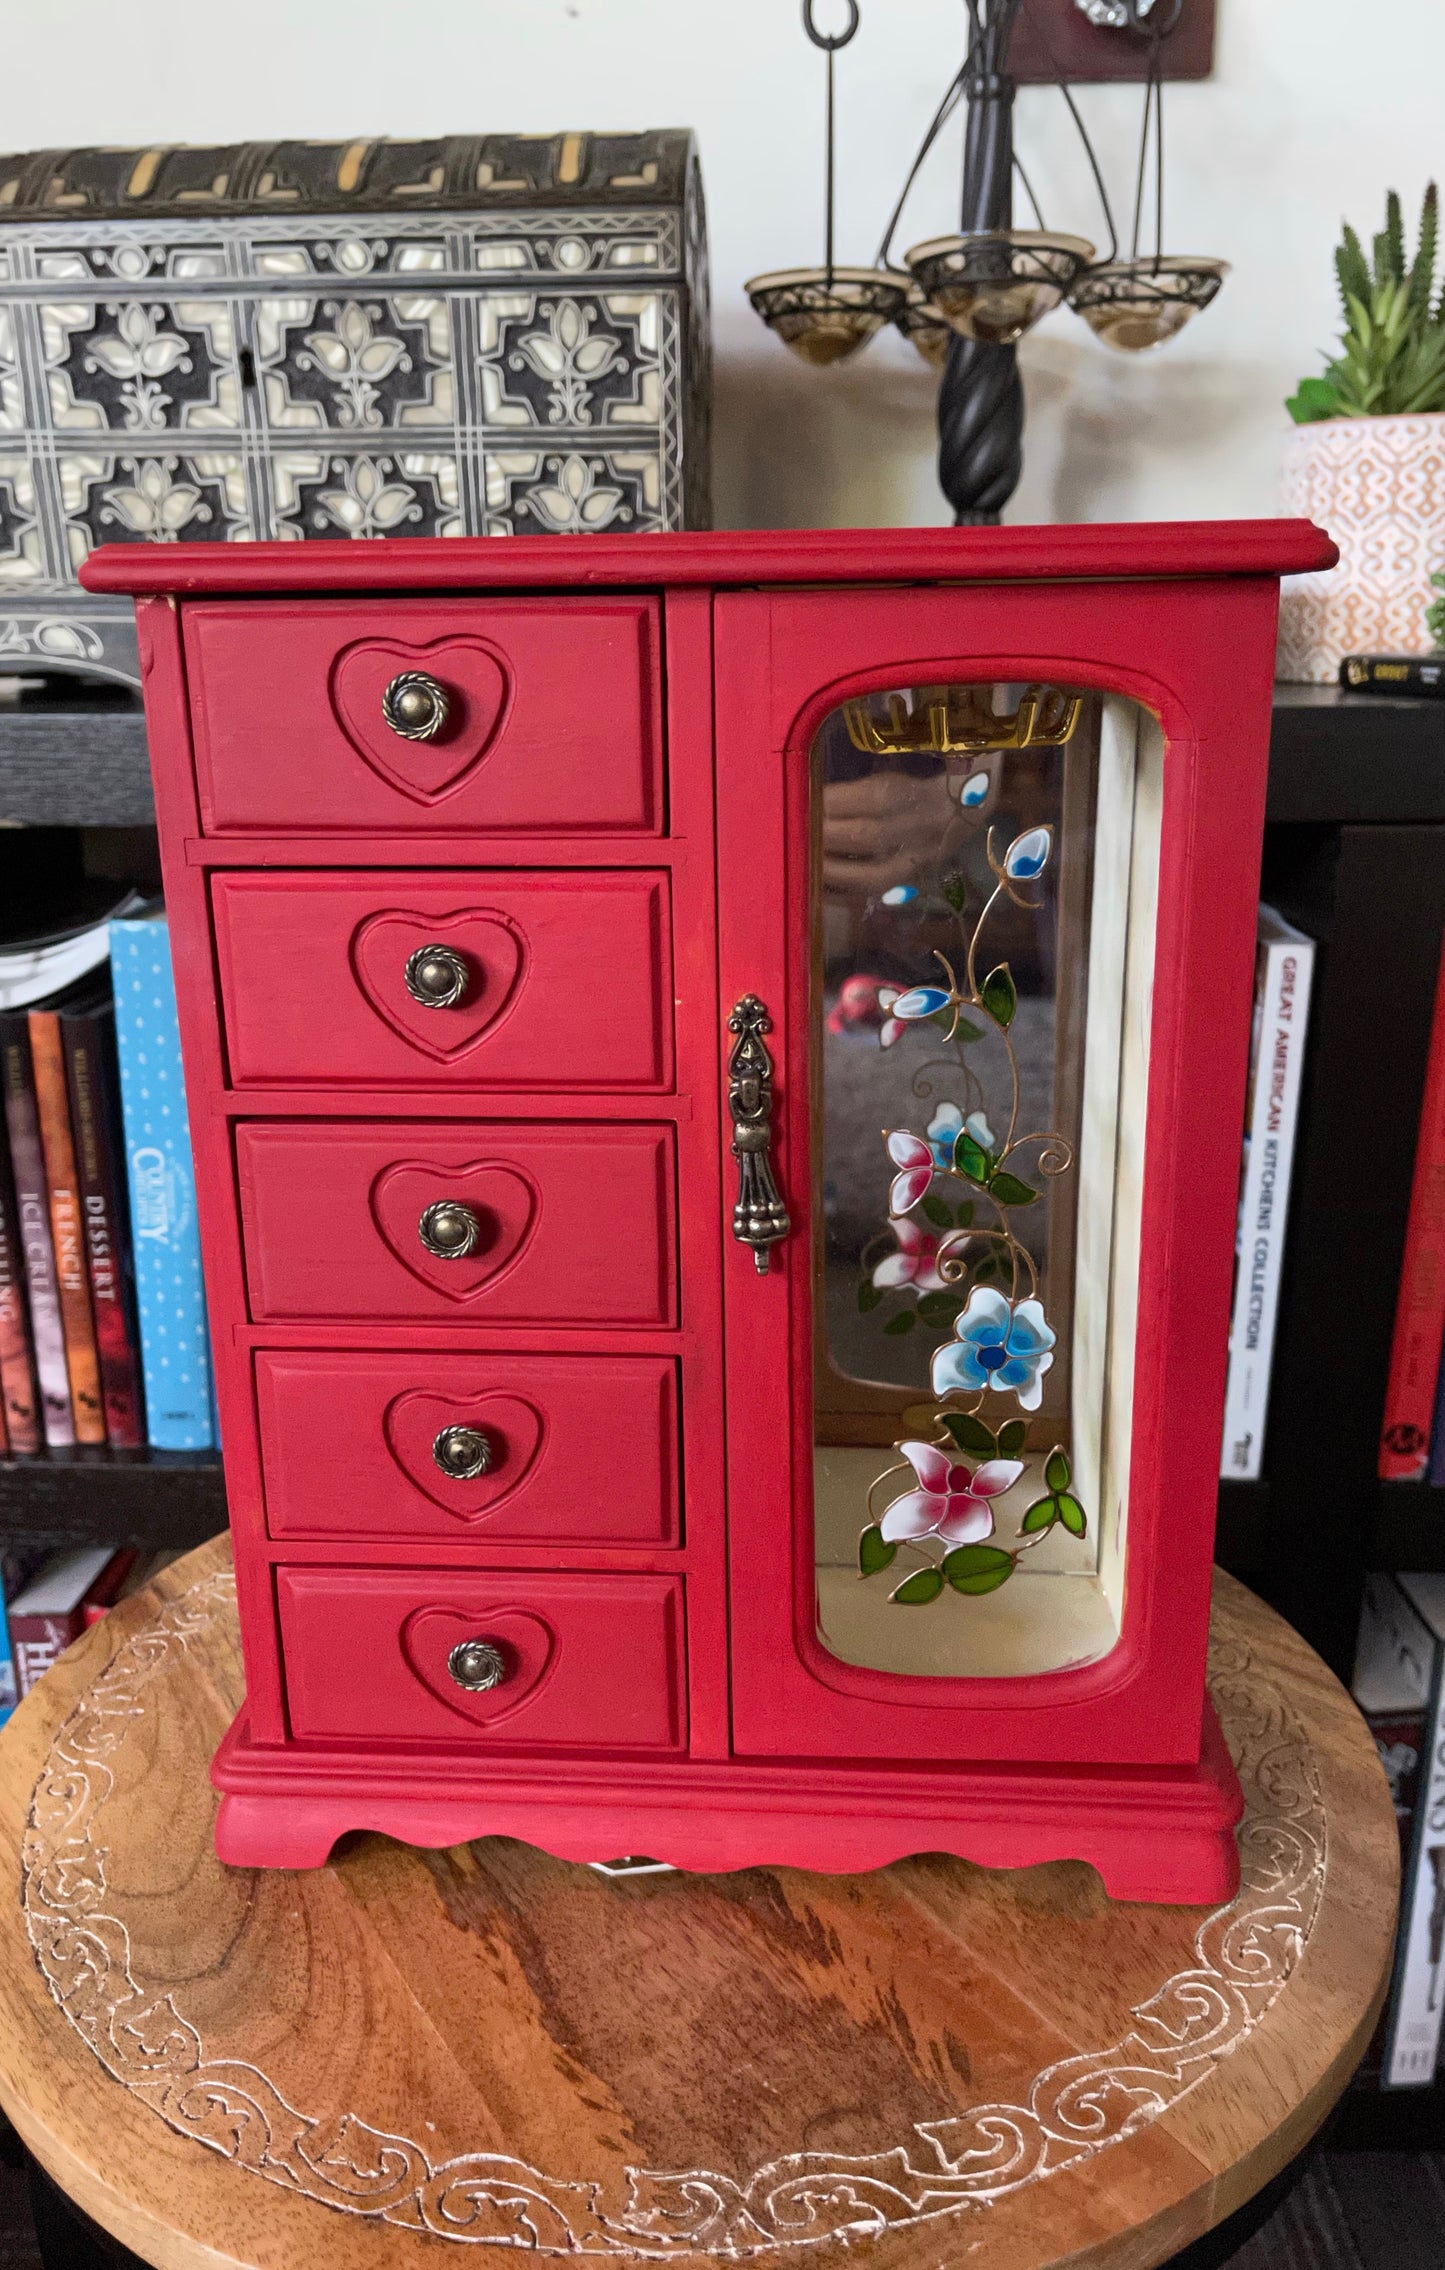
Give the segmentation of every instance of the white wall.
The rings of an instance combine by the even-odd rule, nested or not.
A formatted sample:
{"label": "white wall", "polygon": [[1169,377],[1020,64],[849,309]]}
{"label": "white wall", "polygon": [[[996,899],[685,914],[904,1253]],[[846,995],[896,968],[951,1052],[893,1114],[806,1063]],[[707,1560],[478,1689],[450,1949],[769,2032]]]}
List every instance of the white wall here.
{"label": "white wall", "polygon": [[[761,329],[740,292],[745,276],[820,256],[822,60],[802,36],[796,0],[248,0],[0,0],[7,143],[21,147],[277,136],[692,125],[700,136],[711,221],[717,350],[719,521],[734,525],[917,523],[946,517],[932,477],[932,377],[893,333],[837,372],[807,372]],[[1227,515],[1271,511],[1283,397],[1336,331],[1329,255],[1342,213],[1373,231],[1391,183],[1414,205],[1431,170],[1444,173],[1445,8],[1436,0],[1218,0],[1217,77],[1167,94],[1168,247],[1229,258],[1236,268],[1216,306],[1162,355],[1126,360],[1101,347],[1067,309],[1052,316],[1023,349],[1029,416],[1025,476],[1008,517],[1027,520]],[[870,261],[910,153],[960,50],[960,0],[862,0],[863,29],[839,63],[840,156],[839,259]],[[1019,99],[1018,141],[1051,225],[1094,234],[1096,208],[1058,95],[1026,89]],[[1081,99],[1120,206],[1128,206],[1140,92],[1087,89]],[[901,247],[954,224],[958,141],[952,136],[922,177],[897,241]],[[822,24],[841,21],[841,0],[817,0]]]}

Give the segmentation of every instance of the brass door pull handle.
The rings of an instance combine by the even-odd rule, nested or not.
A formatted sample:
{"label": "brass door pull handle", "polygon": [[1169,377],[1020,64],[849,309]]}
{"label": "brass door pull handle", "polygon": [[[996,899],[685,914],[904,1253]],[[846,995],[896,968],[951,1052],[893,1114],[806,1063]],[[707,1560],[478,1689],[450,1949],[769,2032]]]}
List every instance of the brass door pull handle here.
{"label": "brass door pull handle", "polygon": [[759,1275],[769,1272],[771,1245],[788,1236],[792,1223],[775,1181],[771,1164],[773,1063],[762,1036],[772,1029],[769,1014],[758,996],[748,994],[739,1001],[728,1020],[728,1030],[737,1037],[728,1060],[728,1103],[733,1126],[732,1153],[739,1166],[739,1187],[732,1215],[733,1237],[752,1248]]}
{"label": "brass door pull handle", "polygon": [[447,1661],[449,1674],[457,1685],[470,1692],[487,1692],[503,1684],[509,1675],[509,1666],[503,1650],[495,1643],[482,1636],[460,1642],[450,1650]]}
{"label": "brass door pull handle", "polygon": [[470,968],[464,956],[447,946],[432,944],[417,948],[409,957],[404,968],[403,977],[408,993],[420,1005],[440,1009],[456,1006],[467,992],[471,974]]}
{"label": "brass door pull handle", "polygon": [[481,1240],[482,1226],[479,1216],[461,1201],[442,1200],[425,1207],[418,1224],[418,1234],[425,1249],[436,1257],[450,1260],[466,1258],[475,1251]]}

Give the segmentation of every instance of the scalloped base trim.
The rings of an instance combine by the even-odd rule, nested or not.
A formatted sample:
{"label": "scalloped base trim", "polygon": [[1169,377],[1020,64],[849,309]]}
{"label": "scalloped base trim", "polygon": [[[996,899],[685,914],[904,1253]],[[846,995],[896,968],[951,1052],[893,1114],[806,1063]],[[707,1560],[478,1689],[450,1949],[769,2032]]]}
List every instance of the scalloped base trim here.
{"label": "scalloped base trim", "polygon": [[221,1861],[241,1867],[309,1868],[324,1865],[339,1837],[363,1829],[429,1848],[496,1835],[522,1840],[567,1861],[587,1863],[639,1852],[687,1871],[724,1872],[755,1866],[792,1866],[831,1874],[870,1870],[919,1853],[944,1852],[994,1869],[1074,1859],[1093,1865],[1113,1899],[1156,1903],[1215,1904],[1232,1899],[1240,1881],[1234,1830],[1244,1801],[1213,1710],[1207,1710],[1200,1765],[1186,1768],[1074,1768],[981,1765],[936,1769],[766,1765],[703,1761],[659,1767],[619,1759],[585,1767],[505,1761],[481,1774],[470,1760],[401,1754],[371,1761],[315,1745],[253,1746],[243,1713],[218,1750],[211,1775],[222,1794],[215,1840]]}

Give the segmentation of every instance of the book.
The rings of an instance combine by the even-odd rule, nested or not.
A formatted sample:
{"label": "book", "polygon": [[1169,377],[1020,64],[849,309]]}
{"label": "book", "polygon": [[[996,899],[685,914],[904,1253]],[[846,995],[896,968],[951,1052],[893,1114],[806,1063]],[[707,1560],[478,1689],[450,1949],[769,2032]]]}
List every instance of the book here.
{"label": "book", "polygon": [[133,1264],[127,1202],[113,999],[107,982],[103,992],[59,1012],[82,1206],[83,1224],[107,1435],[112,1447],[138,1447],[145,1441]]}
{"label": "book", "polygon": [[100,1621],[124,1594],[129,1576],[140,1558],[138,1549],[126,1548],[113,1552],[106,1565],[87,1590],[81,1602],[81,1617],[83,1628],[88,1628]]}
{"label": "book", "polygon": [[33,1075],[50,1213],[53,1252],[76,1440],[81,1444],[104,1445],[107,1437],[85,1246],[84,1225],[60,1026],[60,1007],[76,998],[68,991],[28,1011]]}
{"label": "book", "polygon": [[1378,1468],[1380,1479],[1418,1481],[1425,1475],[1432,1433],[1437,1382],[1445,1339],[1445,962],[1443,958],[1436,996],[1389,1367]]}
{"label": "book", "polygon": [[106,1545],[64,1551],[51,1556],[8,1604],[8,1618],[19,1695],[22,1699],[69,1644],[79,1637],[84,1627],[83,1603],[89,1590],[115,1556],[115,1548]]}
{"label": "book", "polygon": [[145,902],[133,887],[110,880],[82,879],[29,896],[22,892],[8,892],[0,912],[0,1009],[22,1008],[41,1001],[102,965],[109,956],[109,919],[136,911]]}
{"label": "book", "polygon": [[1263,904],[1259,913],[1255,999],[1238,1224],[1236,1269],[1231,1321],[1221,1473],[1224,1478],[1255,1479],[1261,1470],[1315,951],[1315,942]]}
{"label": "book", "polygon": [[1339,667],[1339,683],[1346,691],[1445,698],[1445,655],[1378,655],[1356,654],[1343,657]]}
{"label": "book", "polygon": [[0,1396],[3,1400],[7,1450],[11,1456],[34,1455],[41,1449],[42,1435],[38,1394],[31,1351],[22,1254],[5,1119],[0,1110]]}
{"label": "book", "polygon": [[18,1594],[46,1556],[33,1548],[18,1547],[12,1544],[0,1552],[0,1726],[4,1723],[19,1700],[19,1687],[16,1663],[9,1628],[7,1602]]}
{"label": "book", "polygon": [[1437,1382],[1432,1434],[1426,1477],[1429,1483],[1437,1487],[1445,1487],[1445,1348],[1442,1348],[1442,1357]]}
{"label": "book", "polygon": [[1427,2087],[1433,2080],[1445,2025],[1445,1576],[1404,1574],[1371,1583],[1393,1586],[1396,1597],[1388,1606],[1402,1690],[1424,1688],[1417,1784],[1407,1859],[1402,1881],[1400,1929],[1384,2030],[1381,2079],[1384,2088]]}
{"label": "book", "polygon": [[195,1190],[168,928],[163,909],[111,924],[112,967],[124,1134],[148,1435],[152,1445],[173,1450],[213,1447],[210,1358],[202,1279]]}
{"label": "book", "polygon": [[45,1442],[53,1448],[74,1444],[75,1434],[36,1100],[27,1013],[23,1011],[0,1012],[0,1074],[15,1191],[17,1220],[25,1272],[27,1302]]}

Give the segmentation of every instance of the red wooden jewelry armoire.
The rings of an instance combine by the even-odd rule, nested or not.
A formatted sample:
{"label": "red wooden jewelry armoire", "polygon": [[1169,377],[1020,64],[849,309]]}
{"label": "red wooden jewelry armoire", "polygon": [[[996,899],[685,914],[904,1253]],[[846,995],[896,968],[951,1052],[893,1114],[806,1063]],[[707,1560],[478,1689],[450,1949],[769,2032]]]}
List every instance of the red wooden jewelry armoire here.
{"label": "red wooden jewelry armoire", "polygon": [[136,594],[242,1613],[249,1700],[216,1757],[221,1855],[235,1862],[310,1866],[359,1826],[430,1845],[506,1833],[582,1861],[635,1851],[700,1870],[769,1862],[848,1870],[931,1849],[1002,1865],[1081,1856],[1124,1898],[1215,1900],[1233,1888],[1238,1788],[1205,1693],[1205,1652],[1279,575],[1335,556],[1309,523],[109,549],[86,564],[90,589]]}

